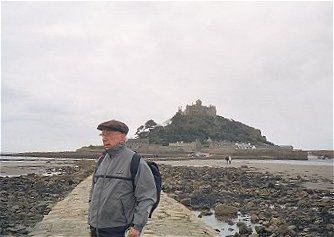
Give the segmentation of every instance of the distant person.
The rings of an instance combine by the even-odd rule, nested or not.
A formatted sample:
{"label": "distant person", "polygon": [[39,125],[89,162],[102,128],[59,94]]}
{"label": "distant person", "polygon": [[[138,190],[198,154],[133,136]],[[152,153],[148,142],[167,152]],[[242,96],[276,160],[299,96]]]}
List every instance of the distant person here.
{"label": "distant person", "polygon": [[227,164],[231,164],[232,160],[231,156],[226,156],[225,159],[227,163]]}
{"label": "distant person", "polygon": [[105,151],[99,159],[94,172],[92,187],[90,195],[88,221],[90,228],[92,237],[124,237],[127,231],[127,237],[139,237],[143,229],[147,222],[150,211],[157,198],[155,183],[153,175],[149,167],[144,159],[140,159],[138,170],[134,181],[135,187],[132,183],[130,170],[130,163],[135,152],[126,147],[126,136],[129,130],[127,125],[122,122],[115,120],[111,120],[98,125],[97,129],[101,131],[101,136]]}

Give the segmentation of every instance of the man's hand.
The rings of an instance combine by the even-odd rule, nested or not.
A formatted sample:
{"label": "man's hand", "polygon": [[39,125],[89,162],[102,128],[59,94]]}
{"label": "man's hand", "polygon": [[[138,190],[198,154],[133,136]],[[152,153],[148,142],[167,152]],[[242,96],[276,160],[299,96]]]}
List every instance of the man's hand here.
{"label": "man's hand", "polygon": [[130,227],[127,237],[139,237],[140,235],[140,231],[139,231],[132,227]]}

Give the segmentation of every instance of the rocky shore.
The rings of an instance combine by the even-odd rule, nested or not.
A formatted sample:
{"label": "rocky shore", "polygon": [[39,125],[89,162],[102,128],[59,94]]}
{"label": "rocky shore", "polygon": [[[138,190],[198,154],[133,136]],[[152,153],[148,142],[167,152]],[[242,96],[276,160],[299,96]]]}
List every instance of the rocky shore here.
{"label": "rocky shore", "polygon": [[[251,221],[257,224],[256,230],[257,234],[253,233],[250,227],[241,222],[238,224],[239,232],[233,236],[307,236],[312,237],[319,236],[334,236],[334,194],[332,190],[324,190],[305,188],[302,184],[306,181],[304,176],[300,175],[286,177],[267,172],[258,172],[244,164],[238,167],[222,167],[218,168],[206,167],[172,166],[160,164],[163,180],[163,190],[171,197],[179,201],[190,209],[202,211],[200,215],[214,215],[218,218],[233,224],[231,220],[239,212],[251,216]],[[26,236],[37,222],[40,222],[56,203],[63,199],[78,184],[93,172],[94,160],[77,161],[77,166],[65,167],[55,167],[56,171],[62,171],[61,175],[49,176],[29,175],[20,177],[0,178],[1,189],[0,194],[0,236]],[[324,177],[314,177],[314,181],[324,182]],[[333,179],[326,181],[333,183]],[[217,229],[217,234],[222,230]]]}
{"label": "rocky shore", "polygon": [[[334,194],[329,190],[318,190],[305,188],[301,185],[303,181],[302,177],[298,176],[294,179],[285,179],[278,175],[274,175],[268,172],[266,173],[254,172],[246,166],[242,166],[238,168],[188,167],[161,165],[161,169],[164,179],[164,191],[174,198],[193,210],[202,210],[201,215],[211,215],[214,208],[216,217],[229,221],[239,211],[244,214],[250,215],[253,223],[259,224],[256,228],[257,236],[327,236],[334,236]],[[251,236],[252,230],[245,223],[239,223],[239,233],[233,236]]]}
{"label": "rocky shore", "polygon": [[0,154],[2,155],[10,157],[10,156],[19,157],[36,157],[55,158],[70,158],[89,159],[93,159],[97,157],[101,154],[103,150],[99,150],[97,151],[83,151],[79,152],[75,151],[53,152],[32,152],[16,153],[4,154]]}
{"label": "rocky shore", "polygon": [[61,172],[61,174],[52,176],[46,176],[31,174],[18,177],[0,177],[0,184],[1,188],[0,195],[0,236],[12,235],[13,236],[26,236],[35,224],[43,219],[43,218],[51,209],[53,205],[67,196],[79,183],[93,172],[94,161],[78,161],[76,166],[58,167],[53,168],[52,171]]}

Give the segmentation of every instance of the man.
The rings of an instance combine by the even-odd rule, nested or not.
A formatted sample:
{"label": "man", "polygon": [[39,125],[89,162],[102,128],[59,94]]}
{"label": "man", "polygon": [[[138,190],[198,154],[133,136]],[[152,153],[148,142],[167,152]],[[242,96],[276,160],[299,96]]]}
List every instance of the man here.
{"label": "man", "polygon": [[129,237],[139,237],[147,221],[151,209],[157,198],[156,189],[153,174],[144,159],[140,159],[138,170],[133,184],[129,177],[131,178],[130,165],[134,152],[125,146],[126,136],[129,130],[127,125],[122,122],[115,120],[111,120],[98,125],[97,129],[101,131],[102,140],[105,150],[103,154],[99,159],[98,164],[94,172],[93,183],[90,197],[89,218],[89,223],[91,230],[91,236],[95,237],[124,237],[126,231]]}
{"label": "man", "polygon": [[227,163],[227,164],[231,164],[232,159],[231,156],[226,156],[225,159]]}

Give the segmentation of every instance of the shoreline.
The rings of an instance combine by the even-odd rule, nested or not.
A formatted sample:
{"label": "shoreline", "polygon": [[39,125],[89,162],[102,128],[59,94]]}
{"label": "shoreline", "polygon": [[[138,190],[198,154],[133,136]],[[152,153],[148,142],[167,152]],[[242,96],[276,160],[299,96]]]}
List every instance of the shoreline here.
{"label": "shoreline", "polygon": [[[224,159],[226,155],[231,155],[235,159],[262,159],[295,160],[307,160],[307,156],[310,155],[328,159],[334,159],[334,150],[282,150],[280,154],[276,149],[269,150],[265,152],[261,149],[257,150],[242,150],[244,149],[236,150],[218,150],[203,149],[203,153],[199,152],[198,157],[195,151],[191,152],[187,152],[183,151],[179,152],[165,152],[157,150],[153,152],[144,150],[136,151],[144,157],[148,158],[169,159],[191,159],[195,158],[208,159]],[[32,152],[0,153],[0,156],[32,157],[57,158],[84,158],[82,159],[91,158],[97,158],[105,150],[103,149],[82,150],[78,149],[77,151],[40,152],[36,151]],[[294,155],[302,152],[306,155],[301,157],[302,156]],[[288,152],[286,154],[283,152]]]}
{"label": "shoreline", "polygon": [[[332,180],[325,180],[331,183],[330,187],[321,188],[322,178],[315,177],[311,174],[307,173],[308,177],[302,177],[295,173],[292,174],[293,170],[289,170],[287,174],[277,173],[273,174],[266,170],[264,172],[247,165],[242,164],[238,164],[233,167],[224,163],[220,164],[216,162],[212,166],[224,166],[222,167],[211,167],[207,165],[201,165],[194,163],[186,167],[178,165],[173,166],[165,164],[160,164],[166,179],[165,191],[173,198],[194,211],[199,210],[204,217],[208,213],[214,214],[209,210],[214,209],[216,217],[218,220],[216,207],[222,204],[227,210],[232,209],[240,211],[242,214],[250,216],[253,224],[260,224],[254,228],[260,236],[293,236],[321,236],[328,237],[334,235],[334,193],[332,187]],[[315,182],[315,187],[305,187],[305,182],[310,180]],[[249,234],[243,236],[249,236],[253,230],[246,228],[241,231]],[[224,217],[224,210],[221,215],[229,224],[231,220],[228,216]],[[309,166],[302,168],[311,168]]]}
{"label": "shoreline", "polygon": [[0,173],[0,177],[17,177],[21,175],[35,174],[47,176],[52,175],[56,172],[62,172],[63,167],[76,167],[78,163],[85,162],[93,162],[95,161],[86,159],[82,160],[61,160],[54,159],[50,160],[14,160],[0,161],[1,165]]}
{"label": "shoreline", "polygon": [[333,176],[334,172],[334,167],[329,165],[314,165],[292,164],[285,164],[283,163],[279,164],[275,163],[257,162],[257,160],[233,160],[231,164],[226,164],[226,160],[207,160],[185,161],[157,161],[158,164],[162,164],[176,166],[185,166],[202,167],[209,166],[207,167],[238,168],[246,167],[255,172],[267,173],[267,172],[273,175],[278,175],[285,179],[290,179],[294,180],[299,179],[303,179],[306,187],[315,189],[314,188],[330,190],[334,193],[334,180]]}
{"label": "shoreline", "polygon": [[[288,205],[293,201],[299,201],[291,206],[291,210],[276,210],[276,216],[280,211],[287,212],[284,216],[294,215],[299,218],[306,218],[293,207],[298,207],[318,205],[319,200],[314,203],[310,202],[311,198],[325,199],[319,203],[324,207],[313,207],[324,209],[332,219],[333,214],[329,206],[333,200],[333,166],[298,165],[267,163],[259,163],[253,160],[233,160],[231,165],[227,165],[225,160],[187,160],[169,161],[169,165],[162,164],[168,162],[155,159],[160,166],[163,172],[164,191],[171,197],[189,208],[193,210],[199,210],[201,206],[205,208],[213,207],[218,200],[227,203],[234,199],[233,204],[238,203],[238,208],[246,208],[244,213],[256,213],[259,217],[263,218],[262,222],[266,223],[268,217],[263,217],[262,213],[252,209],[254,204],[258,209],[265,207],[265,215],[273,211],[264,206],[277,202]],[[277,197],[270,201],[262,200],[262,197],[269,198],[272,194],[267,192],[274,192],[277,196],[281,192],[287,192],[286,196]],[[20,223],[9,227],[11,231],[25,231]],[[57,184],[61,179],[55,175],[47,178],[55,177],[55,181],[51,182]],[[320,220],[323,220],[319,213],[311,213]],[[255,191],[259,195],[256,199],[250,197]],[[314,187],[308,186],[304,187],[301,185],[310,182]],[[76,175],[68,177],[68,180],[77,179]],[[329,226],[327,231],[334,231],[334,227]],[[302,224],[298,223],[299,228],[307,228]],[[20,209],[20,213],[29,213],[29,210],[24,211]],[[322,183],[331,184],[322,188]],[[248,197],[246,202],[239,197]],[[14,213],[18,211],[20,207],[15,207]],[[314,228],[328,228],[320,225]],[[36,198],[37,203],[44,202]],[[313,211],[311,207],[304,211]],[[54,192],[52,187],[48,192]],[[25,193],[18,191],[20,193],[25,197]],[[51,167],[55,164],[47,163]],[[45,194],[45,188],[41,189]],[[202,174],[196,177],[197,173]],[[324,189],[326,192],[319,191]],[[326,196],[331,198],[329,201]],[[10,224],[15,223],[11,220]],[[54,202],[51,206],[60,200]],[[296,197],[295,194],[301,195]],[[306,229],[303,233],[307,233]]]}
{"label": "shoreline", "polygon": [[0,236],[26,236],[32,229],[35,224],[41,221],[45,215],[47,215],[54,205],[65,198],[78,184],[88,176],[92,174],[94,166],[94,162],[86,161],[79,161],[74,165],[69,165],[69,164],[58,167],[51,164],[48,168],[44,167],[45,172],[49,169],[56,172],[61,172],[57,175],[45,175],[32,173],[15,177],[0,177],[0,184],[1,188],[0,195]]}

